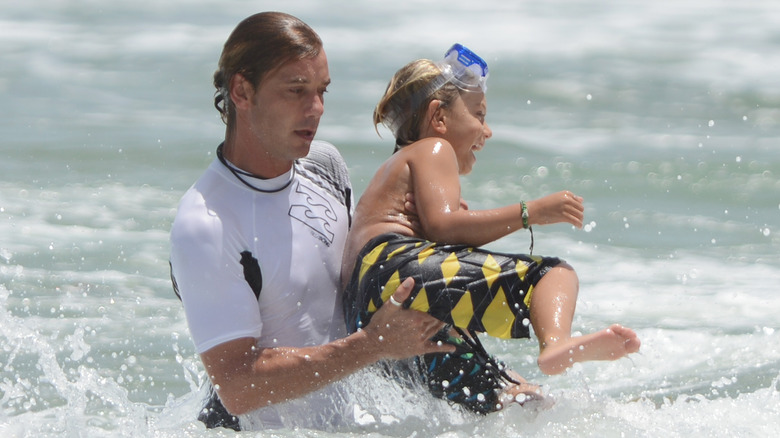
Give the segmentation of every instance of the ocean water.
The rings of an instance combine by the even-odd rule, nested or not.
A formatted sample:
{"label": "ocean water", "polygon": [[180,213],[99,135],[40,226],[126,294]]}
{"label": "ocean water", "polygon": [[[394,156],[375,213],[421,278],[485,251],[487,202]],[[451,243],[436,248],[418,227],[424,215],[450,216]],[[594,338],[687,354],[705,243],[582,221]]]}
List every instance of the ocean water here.
{"label": "ocean water", "polygon": [[[586,227],[555,225],[536,228],[534,253],[564,256],[577,270],[582,281],[574,330],[585,333],[618,321],[636,329],[643,343],[640,353],[618,361],[579,364],[562,376],[544,377],[535,366],[537,341],[483,340],[489,349],[550,395],[556,403],[546,408],[513,408],[479,419],[385,386],[364,373],[353,378],[372,388],[355,414],[354,427],[325,431],[300,428],[242,433],[247,436],[387,436],[488,437],[587,436],[602,437],[777,436],[780,428],[780,39],[780,7],[775,0],[687,0],[643,2],[633,0],[514,2],[499,0],[438,2],[296,1],[289,2],[190,0],[115,2],[104,0],[40,0],[5,4],[0,12],[0,152],[0,437],[97,436],[201,437],[232,436],[233,432],[208,430],[195,420],[204,374],[191,342],[180,305],[171,289],[168,270],[168,232],[180,196],[208,165],[225,130],[212,107],[211,77],[223,42],[239,20],[259,10],[285,10],[307,21],[323,37],[333,79],[318,137],[336,144],[349,164],[357,195],[393,147],[388,132],[371,127],[371,111],[393,72],[412,58],[437,57],[456,40],[470,47],[489,61],[488,120],[494,132],[472,174],[463,178],[464,196],[472,208],[490,208],[568,188],[586,198]],[[526,251],[530,237],[522,231],[490,245],[497,250]]]}

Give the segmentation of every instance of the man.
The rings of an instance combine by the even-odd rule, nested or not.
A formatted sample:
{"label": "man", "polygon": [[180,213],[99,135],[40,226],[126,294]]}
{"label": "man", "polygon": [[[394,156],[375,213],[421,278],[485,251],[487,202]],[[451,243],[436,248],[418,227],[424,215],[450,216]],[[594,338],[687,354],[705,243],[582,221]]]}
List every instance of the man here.
{"label": "man", "polygon": [[[217,158],[182,198],[171,232],[171,272],[174,286],[183,303],[190,331],[214,390],[199,418],[210,427],[221,426],[240,429],[236,416],[257,410],[264,428],[283,425],[272,405],[302,397],[381,359],[400,359],[433,352],[451,352],[454,347],[429,341],[443,325],[424,313],[384,305],[365,329],[346,337],[341,309],[340,262],[350,222],[352,195],[345,164],[331,144],[313,141],[324,109],[323,97],[330,80],[326,56],[317,33],[299,19],[283,13],[259,13],[242,21],[226,41],[213,82],[217,89],[215,104],[227,126],[224,142],[217,148]],[[414,283],[408,279],[394,294],[397,303],[405,301]]]}

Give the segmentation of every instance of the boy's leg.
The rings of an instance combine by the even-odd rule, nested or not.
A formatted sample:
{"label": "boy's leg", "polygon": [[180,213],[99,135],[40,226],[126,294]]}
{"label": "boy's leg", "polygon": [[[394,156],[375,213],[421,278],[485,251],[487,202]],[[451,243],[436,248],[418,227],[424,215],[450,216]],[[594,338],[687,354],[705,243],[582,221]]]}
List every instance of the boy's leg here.
{"label": "boy's leg", "polygon": [[595,333],[571,338],[571,325],[574,314],[579,285],[577,275],[569,265],[563,264],[554,268],[541,279],[534,290],[531,300],[531,322],[540,344],[539,367],[546,374],[560,374],[577,362],[596,360],[614,360],[639,350],[640,341],[632,330],[616,324]]}

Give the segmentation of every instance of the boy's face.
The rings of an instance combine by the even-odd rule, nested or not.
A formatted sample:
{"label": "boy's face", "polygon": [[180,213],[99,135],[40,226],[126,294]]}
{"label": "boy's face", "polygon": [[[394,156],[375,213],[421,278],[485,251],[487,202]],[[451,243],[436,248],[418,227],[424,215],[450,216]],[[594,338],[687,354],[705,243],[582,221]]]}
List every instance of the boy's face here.
{"label": "boy's face", "polygon": [[485,94],[481,92],[462,92],[451,107],[446,131],[444,138],[452,144],[457,157],[459,168],[459,174],[464,175],[470,173],[476,160],[475,153],[483,148],[486,140],[492,136],[492,132],[486,121],[487,107]]}

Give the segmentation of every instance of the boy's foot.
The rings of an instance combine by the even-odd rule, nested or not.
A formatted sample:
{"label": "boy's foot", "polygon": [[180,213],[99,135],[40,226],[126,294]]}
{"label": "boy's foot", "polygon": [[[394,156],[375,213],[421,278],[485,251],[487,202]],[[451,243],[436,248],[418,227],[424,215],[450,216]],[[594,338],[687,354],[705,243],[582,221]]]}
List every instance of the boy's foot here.
{"label": "boy's foot", "polygon": [[609,328],[590,334],[564,340],[548,346],[543,350],[538,359],[538,364],[543,373],[550,375],[562,373],[575,363],[596,360],[616,360],[639,350],[641,343],[634,331],[618,324],[613,324]]}

